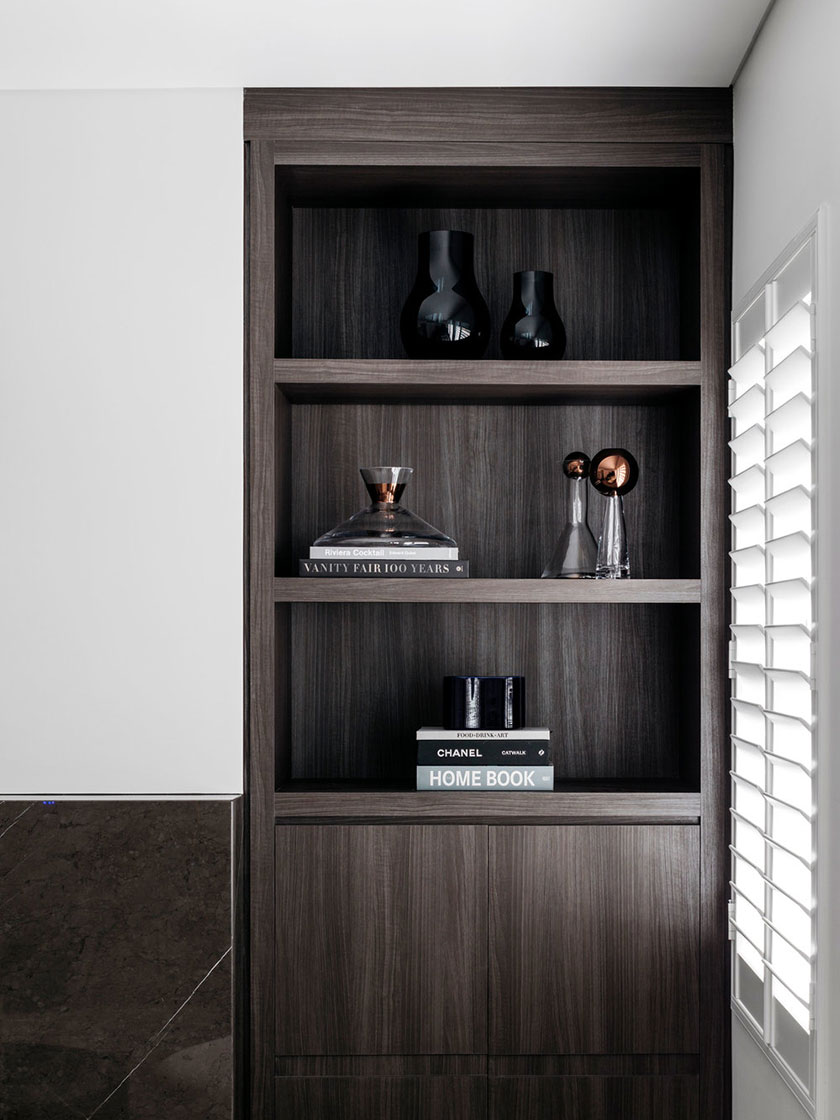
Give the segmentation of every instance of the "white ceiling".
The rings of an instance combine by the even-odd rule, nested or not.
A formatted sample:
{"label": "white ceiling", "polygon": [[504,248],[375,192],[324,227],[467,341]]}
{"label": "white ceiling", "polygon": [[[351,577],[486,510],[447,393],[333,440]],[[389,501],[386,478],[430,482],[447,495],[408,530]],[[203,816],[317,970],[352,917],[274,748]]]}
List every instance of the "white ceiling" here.
{"label": "white ceiling", "polygon": [[766,9],[769,0],[296,0],[0,0],[0,89],[384,85],[729,85]]}

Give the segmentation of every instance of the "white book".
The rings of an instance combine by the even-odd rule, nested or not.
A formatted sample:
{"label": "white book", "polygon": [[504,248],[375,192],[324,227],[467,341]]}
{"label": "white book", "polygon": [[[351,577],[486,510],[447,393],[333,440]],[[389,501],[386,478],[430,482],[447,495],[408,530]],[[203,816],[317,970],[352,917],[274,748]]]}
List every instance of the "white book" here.
{"label": "white book", "polygon": [[441,727],[422,727],[416,731],[416,740],[495,740],[549,740],[551,732],[549,728],[525,728],[506,730],[471,729],[465,730],[445,729]]}
{"label": "white book", "polygon": [[391,545],[379,545],[346,547],[340,546],[312,546],[309,550],[309,559],[365,560],[369,559],[450,561],[459,559],[459,548],[433,546],[416,548]]}

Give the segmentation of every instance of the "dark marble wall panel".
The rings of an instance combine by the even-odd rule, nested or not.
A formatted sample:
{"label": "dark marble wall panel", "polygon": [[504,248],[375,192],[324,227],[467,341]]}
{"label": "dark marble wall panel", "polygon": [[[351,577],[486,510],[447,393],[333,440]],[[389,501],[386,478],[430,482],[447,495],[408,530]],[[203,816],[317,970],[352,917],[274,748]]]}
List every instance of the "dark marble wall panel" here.
{"label": "dark marble wall panel", "polygon": [[231,802],[0,802],[0,1119],[5,1120],[162,1120],[229,1120],[231,1113]]}

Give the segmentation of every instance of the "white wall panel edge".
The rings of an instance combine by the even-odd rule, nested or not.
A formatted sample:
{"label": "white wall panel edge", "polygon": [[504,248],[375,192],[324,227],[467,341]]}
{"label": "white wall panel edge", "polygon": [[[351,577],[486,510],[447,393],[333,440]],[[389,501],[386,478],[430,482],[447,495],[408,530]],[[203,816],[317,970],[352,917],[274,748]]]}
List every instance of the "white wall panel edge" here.
{"label": "white wall panel edge", "polygon": [[0,93],[0,136],[5,164],[0,186],[0,512],[4,542],[0,558],[0,797],[25,797],[32,789],[57,791],[53,796],[183,796],[241,792],[243,705],[242,509],[243,475],[242,277],[243,216],[242,90]]}

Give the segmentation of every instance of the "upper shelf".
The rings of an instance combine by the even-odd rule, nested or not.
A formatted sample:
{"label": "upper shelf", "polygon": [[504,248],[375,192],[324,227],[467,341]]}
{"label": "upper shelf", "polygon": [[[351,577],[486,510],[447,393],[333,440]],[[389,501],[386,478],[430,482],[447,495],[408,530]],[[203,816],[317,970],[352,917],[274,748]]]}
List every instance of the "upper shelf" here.
{"label": "upper shelf", "polygon": [[567,580],[519,579],[487,579],[327,578],[288,577],[274,579],[274,602],[398,602],[529,603],[695,603],[701,602],[701,581],[696,579]]}
{"label": "upper shelf", "polygon": [[703,380],[700,362],[689,361],[428,361],[404,359],[277,359],[273,365],[273,380],[291,400],[350,399],[382,397],[417,398],[506,398],[527,399],[605,397],[635,398],[660,395],[700,386]]}

